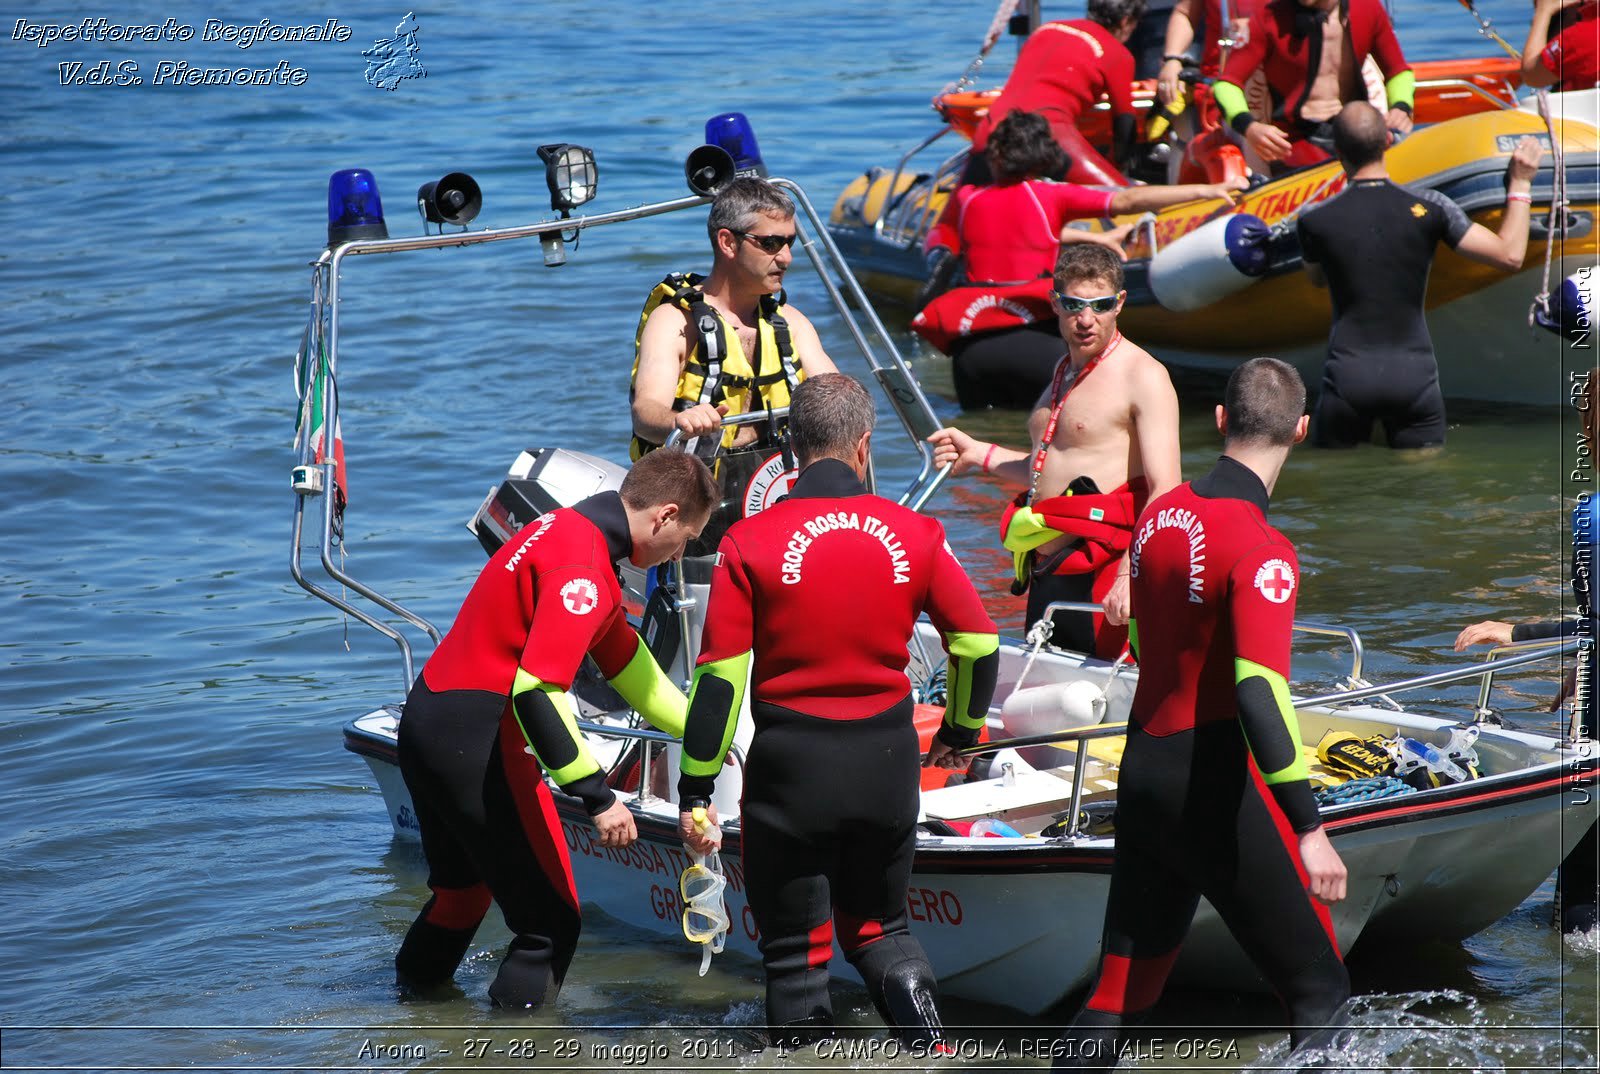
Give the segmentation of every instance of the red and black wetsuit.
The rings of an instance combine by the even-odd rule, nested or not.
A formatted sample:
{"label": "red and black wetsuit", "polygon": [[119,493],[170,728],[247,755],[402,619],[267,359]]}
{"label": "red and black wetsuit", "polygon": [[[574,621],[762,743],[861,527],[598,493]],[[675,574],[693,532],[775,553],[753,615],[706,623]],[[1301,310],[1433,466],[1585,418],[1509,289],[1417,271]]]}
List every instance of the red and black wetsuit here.
{"label": "red and black wetsuit", "polygon": [[1441,240],[1454,249],[1471,227],[1471,221],[1454,201],[1434,190],[1410,190],[1387,179],[1356,180],[1332,199],[1303,213],[1296,224],[1304,261],[1319,265],[1325,273],[1334,311],[1320,393],[1314,412],[1313,439],[1319,447],[1353,447],[1370,439],[1373,421],[1381,421],[1391,448],[1412,448],[1442,444],[1446,436],[1446,415],[1433,348],[1424,315],[1424,302],[1432,259]]}
{"label": "red and black wetsuit", "polygon": [[1074,168],[1067,176],[1077,181],[1125,183],[1121,173],[1092,148],[1077,130],[1077,118],[1106,95],[1113,117],[1115,155],[1120,155],[1132,146],[1135,122],[1132,92],[1134,61],[1132,54],[1106,27],[1090,19],[1056,21],[1043,24],[1025,40],[1005,86],[973,133],[973,157],[982,156],[992,128],[1012,110],[1042,113],[1057,140],[1073,159]]}
{"label": "red and black wetsuit", "polygon": [[766,969],[768,1022],[772,1025],[832,1024],[827,968],[837,926],[839,941],[887,1023],[937,1033],[934,978],[906,920],[906,899],[919,807],[919,748],[906,672],[907,646],[919,614],[925,611],[941,633],[949,655],[949,702],[939,738],[954,745],[970,745],[984,725],[995,682],[998,641],[993,623],[934,520],[867,492],[844,462],[826,458],[805,468],[787,499],[730,527],[718,555],[685,734],[679,801],[710,795],[735,727],[748,668],[755,731],[748,755],[742,803],[744,869]]}
{"label": "red and black wetsuit", "polygon": [[425,665],[407,699],[398,733],[399,764],[414,806],[429,867],[432,896],[406,937],[395,963],[403,985],[431,988],[452,976],[493,896],[514,936],[490,994],[502,1006],[523,1007],[553,999],[571,960],[580,930],[579,902],[552,795],[542,779],[546,770],[565,792],[581,797],[592,816],[616,801],[573,723],[565,695],[586,653],[593,656],[602,672],[665,729],[681,733],[681,694],[675,727],[669,700],[662,706],[643,696],[661,687],[660,671],[623,614],[614,563],[632,551],[628,520],[619,496],[609,491],[534,519],[493,555],[470,591],[453,625]]}
{"label": "red and black wetsuit", "polygon": [[1558,79],[1555,90],[1561,92],[1593,88],[1600,80],[1600,13],[1600,5],[1590,2],[1581,7],[1575,21],[1550,38],[1539,56],[1541,65]]}
{"label": "red and black wetsuit", "polygon": [[1262,70],[1272,98],[1272,117],[1297,147],[1282,164],[1295,167],[1328,159],[1326,146],[1307,151],[1303,141],[1313,135],[1323,138],[1322,125],[1305,120],[1300,112],[1315,84],[1323,56],[1325,20],[1344,20],[1345,59],[1353,85],[1345,89],[1354,93],[1362,86],[1361,67],[1370,54],[1386,80],[1386,97],[1390,106],[1412,111],[1415,82],[1381,0],[1343,0],[1335,11],[1322,12],[1307,8],[1297,0],[1270,0],[1250,13],[1246,39],[1230,51],[1212,94],[1238,133],[1243,134],[1254,118],[1244,104],[1243,86],[1257,69]]}
{"label": "red and black wetsuit", "polygon": [[1288,1006],[1296,1045],[1331,1020],[1350,992],[1326,908],[1309,894],[1296,836],[1319,826],[1286,685],[1298,573],[1295,548],[1266,521],[1267,491],[1253,472],[1225,455],[1208,475],[1155,499],[1140,516],[1131,557],[1133,628],[1141,668],[1119,777],[1116,843],[1099,980],[1071,1028],[1059,1067],[1112,1067],[1124,1021],[1155,1004],[1202,895],[1211,902],[1245,951]]}

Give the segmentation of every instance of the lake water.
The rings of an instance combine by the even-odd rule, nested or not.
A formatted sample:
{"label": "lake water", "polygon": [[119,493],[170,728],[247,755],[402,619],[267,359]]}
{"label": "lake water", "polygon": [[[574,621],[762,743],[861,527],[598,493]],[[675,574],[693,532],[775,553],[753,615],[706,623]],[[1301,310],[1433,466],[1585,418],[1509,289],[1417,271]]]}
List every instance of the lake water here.
{"label": "lake water", "polygon": [[[394,840],[368,770],[339,744],[342,722],[400,694],[393,646],[296,589],[288,575],[294,397],[289,367],[306,313],[310,261],[323,246],[327,174],[357,165],[377,174],[394,236],[418,233],[410,192],[450,170],[469,170],[485,189],[479,227],[533,223],[549,211],[536,145],[566,139],[596,148],[602,210],[674,197],[706,116],[734,108],[750,114],[773,172],[797,180],[824,213],[843,184],[934,128],[926,101],[972,57],[993,8],[948,2],[624,5],[495,2],[417,15],[420,77],[387,91],[367,85],[361,50],[392,34],[406,8],[343,10],[348,42],[208,42],[206,24],[321,23],[329,9],[173,3],[128,16],[69,2],[24,18],[33,24],[126,18],[195,29],[191,41],[39,43],[8,13],[0,43],[0,198],[12,236],[0,258],[7,295],[0,447],[4,802],[0,852],[8,910],[0,924],[0,1065],[16,1069],[596,1069],[640,1059],[658,1066],[872,1066],[867,1061],[706,1050],[761,1019],[759,967],[727,959],[697,979],[693,954],[592,915],[560,1007],[534,1018],[493,1016],[483,995],[506,935],[486,924],[447,1003],[398,1003],[390,959],[426,889],[418,851]],[[351,484],[348,570],[445,625],[483,558],[462,524],[520,448],[553,442],[623,460],[631,337],[644,292],[669,269],[705,267],[703,217],[691,212],[586,235],[565,269],[547,271],[530,243],[357,260],[347,270],[341,389]],[[1551,615],[1562,601],[1572,413],[1458,407],[1444,453],[1410,461],[1376,449],[1292,457],[1273,510],[1306,565],[1301,615],[1360,629],[1374,679],[1452,663],[1448,642],[1465,622]],[[1522,1070],[1594,1065],[1598,958],[1593,940],[1564,942],[1549,929],[1549,884],[1505,920],[1469,941],[1399,958],[1359,950],[1352,962],[1374,1039],[1363,1054],[1399,1065]],[[1259,997],[1178,996],[1158,1014],[1206,1039],[1243,1026],[1240,1062],[1257,1062],[1275,1007]],[[952,485],[933,502],[968,564],[991,583],[1002,567],[991,536],[1000,489],[977,480]],[[1453,0],[1422,0],[1396,13],[1414,59],[1494,52]],[[1001,1006],[951,1005],[965,1039],[999,1044],[1037,1036],[1072,1012],[1023,1021]],[[1216,384],[1184,381],[1184,473],[1202,473],[1219,446],[1209,424]],[[863,368],[813,278],[797,270],[789,292],[849,371]],[[1519,680],[1510,717],[1528,726],[1554,727],[1552,676]],[[188,86],[182,66],[275,68],[275,86]],[[1565,377],[1555,338],[1529,336],[1529,376]],[[1339,652],[1307,646],[1297,675],[1326,685],[1340,673]],[[888,428],[878,462],[885,487],[901,488],[913,472]],[[981,413],[961,419],[976,435],[1020,440],[1019,416]],[[956,418],[944,365],[918,359],[942,416]],[[1525,6],[1490,0],[1482,8],[1520,45]],[[102,62],[140,85],[67,85]],[[864,994],[844,991],[845,1017],[870,1025]],[[1174,1070],[1191,1064],[1170,1049],[1140,1064]],[[503,1052],[523,1038],[546,1048],[535,1061]],[[1021,609],[996,597],[995,614],[1014,631]],[[640,1050],[595,1059],[593,1044],[632,1043]],[[585,1048],[580,1061],[548,1050],[568,1038]],[[997,80],[1014,51],[1003,41],[989,69]],[[503,1051],[471,1060],[478,1038]]]}

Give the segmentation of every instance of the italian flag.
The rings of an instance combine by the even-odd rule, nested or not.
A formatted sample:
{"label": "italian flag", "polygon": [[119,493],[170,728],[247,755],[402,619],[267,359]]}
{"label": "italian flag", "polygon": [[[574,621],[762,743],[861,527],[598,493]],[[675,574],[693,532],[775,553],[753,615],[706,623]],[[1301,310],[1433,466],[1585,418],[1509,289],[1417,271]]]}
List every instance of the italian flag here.
{"label": "italian flag", "polygon": [[296,362],[297,394],[301,400],[297,422],[295,447],[300,450],[309,438],[311,460],[318,465],[324,464],[328,459],[324,420],[324,399],[329,390],[334,393],[334,422],[332,455],[335,463],[335,512],[342,515],[347,502],[347,476],[341,424],[337,411],[337,390],[327,363],[325,350],[319,346],[315,363],[307,362],[303,349]]}

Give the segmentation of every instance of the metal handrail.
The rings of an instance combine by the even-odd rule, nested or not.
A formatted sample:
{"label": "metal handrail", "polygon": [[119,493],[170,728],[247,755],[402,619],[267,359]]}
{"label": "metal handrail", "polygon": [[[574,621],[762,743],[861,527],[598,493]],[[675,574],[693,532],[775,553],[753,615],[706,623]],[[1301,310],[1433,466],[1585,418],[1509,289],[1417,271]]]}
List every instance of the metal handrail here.
{"label": "metal handrail", "polygon": [[[588,721],[576,721],[577,728],[586,734],[592,733],[602,737],[636,740],[669,744],[681,744],[681,740],[665,732],[644,728],[628,728],[599,724]],[[651,776],[651,764],[650,751],[646,750],[641,752],[640,789],[636,799],[642,803],[654,797],[650,790]],[[730,742],[727,753],[733,757],[741,771],[746,767],[745,752],[735,743]]]}
{"label": "metal handrail", "polygon": [[[297,495],[292,528],[291,576],[302,588],[394,641],[399,648],[403,664],[403,680],[402,695],[409,690],[414,680],[412,658],[410,644],[402,634],[360,609],[309,580],[301,567],[300,539],[303,529],[302,524],[304,497]],[[333,468],[330,464],[324,480],[331,481]]]}
{"label": "metal handrail", "polygon": [[[790,180],[777,178],[770,181],[790,191],[809,222],[810,238],[800,242],[825,289],[921,458],[921,467],[897,502],[917,507],[927,502],[949,471],[932,466],[932,448],[921,438],[940,424],[908,365],[829,234],[825,222],[802,189]],[[469,246],[579,232],[592,227],[641,219],[708,204],[713,199],[697,195],[613,211],[512,227],[387,239],[357,240],[322,252],[314,262],[313,332],[325,347],[327,377],[336,384],[340,337],[340,270],[347,257]],[[410,648],[396,632],[305,577],[300,565],[300,521],[307,495],[325,495],[321,563],[329,577],[428,634],[437,644],[441,633],[427,620],[346,573],[335,560],[333,496],[329,493],[297,490],[295,549],[290,572],[304,589],[398,642],[409,688],[412,662]],[[322,401],[323,428],[336,429],[339,409],[335,391],[328,390]],[[854,305],[880,341],[888,360],[882,359],[849,306]],[[336,465],[331,460],[321,465],[324,489],[333,490]]]}
{"label": "metal handrail", "polygon": [[[1477,677],[1487,682],[1497,671],[1537,662],[1577,648],[1577,639],[1569,639],[1558,645],[1541,647],[1515,656],[1497,659],[1491,654],[1487,667],[1471,665],[1415,677],[1408,680],[1292,701],[1296,709],[1337,704],[1390,692],[1398,692]],[[957,756],[974,757],[999,751],[1126,736],[1128,729],[1127,723],[1103,724],[981,743],[954,751]],[[1080,830],[1082,791],[1087,768],[1082,752],[1075,760],[1067,826],[1064,838],[1075,838]],[[1530,648],[1525,642],[1501,650]]]}
{"label": "metal handrail", "polygon": [[[1521,652],[1544,648],[1549,645],[1549,638],[1538,638],[1518,642],[1514,641],[1490,648],[1486,656],[1486,662],[1494,663],[1501,654]],[[1481,681],[1477,708],[1480,713],[1486,713],[1492,686],[1492,669]],[[1581,642],[1581,638],[1573,637],[1575,649]]]}
{"label": "metal handrail", "polygon": [[[913,444],[923,459],[923,466],[909,488],[897,499],[900,504],[925,502],[948,472],[941,470],[930,475],[933,448],[921,438],[912,412],[922,419],[922,426],[930,432],[941,427],[931,405],[875,309],[853,274],[819,214],[804,191],[790,179],[770,179],[773,184],[790,191],[813,224],[814,239],[802,244],[820,280],[870,367]],[[849,311],[851,303],[864,316],[888,353],[892,365],[879,362]],[[849,303],[825,271],[812,245],[821,246],[830,259],[849,293]],[[885,379],[890,369],[899,375],[900,383],[892,389]]]}
{"label": "metal handrail", "polygon": [[911,159],[940,139],[949,134],[952,128],[947,124],[923,139],[905,153],[898,162],[887,187],[883,203],[872,225],[875,235],[882,239],[892,202],[896,197],[900,178],[904,174],[906,165]]}
{"label": "metal handrail", "polygon": [[1499,671],[1531,664],[1575,650],[1578,644],[1577,639],[1570,639],[1562,643],[1519,655],[1491,661],[1486,665],[1467,665],[1426,674],[1392,683],[1364,687],[1295,700],[1291,703],[1296,709],[1336,705],[1392,692],[1398,693],[1430,686],[1493,676]]}
{"label": "metal handrail", "polygon": [[[1352,666],[1349,678],[1359,683],[1364,661],[1364,647],[1358,634],[1354,629],[1304,621],[1295,621],[1291,626],[1297,632],[1346,638],[1352,650]],[[1048,603],[1039,618],[1044,620],[1059,611],[1099,614],[1104,610],[1100,602],[1069,601],[1061,600]]]}
{"label": "metal handrail", "polygon": [[[788,416],[790,407],[784,406],[768,410],[750,411],[739,414],[722,416],[720,424],[724,427],[733,427],[751,424],[771,418],[782,418]],[[682,430],[674,427],[663,441],[662,448],[674,448],[683,438]]]}
{"label": "metal handrail", "polygon": [[1311,622],[1295,621],[1291,627],[1296,632],[1345,638],[1349,642],[1352,653],[1352,664],[1348,679],[1352,683],[1361,683],[1364,658],[1364,649],[1358,634],[1354,629]]}
{"label": "metal handrail", "polygon": [[[976,756],[1006,749],[1057,744],[1070,741],[1079,741],[1126,736],[1128,729],[1127,723],[1094,725],[1063,731],[1008,739],[979,744],[954,751],[957,756]],[[1069,801],[1069,818],[1064,837],[1070,839],[1079,834],[1082,797],[1087,768],[1084,755],[1080,752],[1074,761],[1071,797]]]}

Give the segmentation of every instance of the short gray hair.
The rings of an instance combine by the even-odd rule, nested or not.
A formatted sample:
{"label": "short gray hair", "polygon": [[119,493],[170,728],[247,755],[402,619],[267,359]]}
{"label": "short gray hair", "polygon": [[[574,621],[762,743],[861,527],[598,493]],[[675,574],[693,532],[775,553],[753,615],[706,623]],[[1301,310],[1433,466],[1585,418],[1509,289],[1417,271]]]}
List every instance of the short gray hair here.
{"label": "short gray hair", "polygon": [[791,220],[796,214],[795,204],[786,192],[766,180],[755,177],[734,178],[715,198],[707,222],[708,235],[715,250],[718,233],[725,228],[731,231],[750,231],[760,214],[772,214]]}
{"label": "short gray hair", "polygon": [[845,374],[832,372],[809,377],[798,386],[792,397],[789,418],[789,436],[801,466],[822,458],[848,458],[862,437],[874,429],[875,411],[871,396],[860,382]]}

